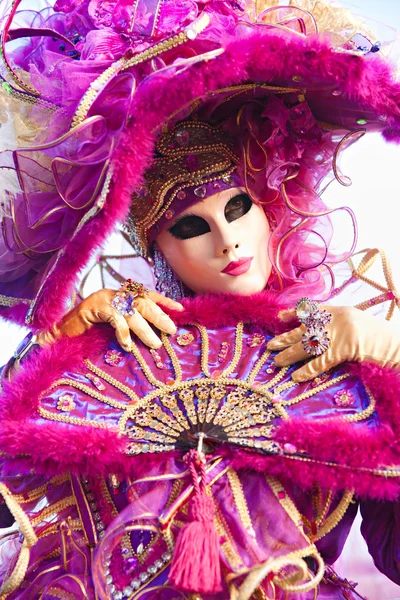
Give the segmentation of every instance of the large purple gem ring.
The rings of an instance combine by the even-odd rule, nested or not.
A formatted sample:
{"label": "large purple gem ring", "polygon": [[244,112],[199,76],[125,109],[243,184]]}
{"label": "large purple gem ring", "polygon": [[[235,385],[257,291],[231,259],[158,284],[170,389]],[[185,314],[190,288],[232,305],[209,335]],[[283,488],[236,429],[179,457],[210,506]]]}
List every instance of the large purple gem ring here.
{"label": "large purple gem ring", "polygon": [[131,316],[135,314],[135,305],[134,307],[135,298],[133,294],[125,292],[117,292],[112,300],[111,304],[120,315],[127,316]]}

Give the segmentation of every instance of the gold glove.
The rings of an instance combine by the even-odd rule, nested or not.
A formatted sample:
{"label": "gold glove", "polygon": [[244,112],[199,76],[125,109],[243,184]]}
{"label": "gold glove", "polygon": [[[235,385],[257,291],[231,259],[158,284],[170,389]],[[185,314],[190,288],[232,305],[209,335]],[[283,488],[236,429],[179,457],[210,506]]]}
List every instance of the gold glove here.
{"label": "gold glove", "polygon": [[156,292],[151,291],[135,299],[135,310],[133,315],[122,315],[111,305],[117,291],[109,289],[102,289],[90,295],[75,308],[64,316],[61,322],[47,332],[41,333],[38,337],[38,342],[42,345],[52,342],[63,336],[72,337],[80,335],[98,323],[109,323],[116,331],[116,337],[123,349],[129,351],[131,347],[130,330],[134,333],[148,346],[152,348],[159,348],[163,344],[149,324],[150,323],[166,334],[176,334],[176,326],[167,314],[160,308],[159,304],[175,310],[183,311],[183,305]]}
{"label": "gold glove", "polygon": [[[308,361],[304,366],[293,372],[292,379],[297,382],[307,381],[316,377],[329,369],[346,361],[372,361],[382,366],[393,366],[398,368],[400,364],[400,327],[396,324],[386,321],[382,321],[355,308],[349,307],[323,306],[332,316],[332,320],[326,327],[331,342],[329,348],[321,355]],[[270,351],[282,350],[275,358],[275,363],[279,366],[287,366],[310,359],[310,355],[305,352],[302,343],[302,335],[306,327],[302,325],[293,330],[275,337],[267,344]],[[282,311],[279,316],[284,322],[296,318],[296,310]]]}

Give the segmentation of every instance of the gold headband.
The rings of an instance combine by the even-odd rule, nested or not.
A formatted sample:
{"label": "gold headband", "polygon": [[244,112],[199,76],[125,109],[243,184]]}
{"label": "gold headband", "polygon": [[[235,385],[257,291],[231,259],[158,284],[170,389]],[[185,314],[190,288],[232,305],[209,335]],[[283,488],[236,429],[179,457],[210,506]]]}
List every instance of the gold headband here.
{"label": "gold headband", "polygon": [[229,177],[236,168],[239,160],[233,149],[233,142],[220,126],[214,126],[202,121],[194,120],[179,122],[169,131],[160,135],[156,145],[156,156],[151,167],[145,174],[145,187],[133,195],[127,226],[136,250],[143,256],[148,255],[148,244],[147,233],[164,215],[175,199],[179,201],[186,197],[184,189],[194,186],[200,186],[207,183]]}

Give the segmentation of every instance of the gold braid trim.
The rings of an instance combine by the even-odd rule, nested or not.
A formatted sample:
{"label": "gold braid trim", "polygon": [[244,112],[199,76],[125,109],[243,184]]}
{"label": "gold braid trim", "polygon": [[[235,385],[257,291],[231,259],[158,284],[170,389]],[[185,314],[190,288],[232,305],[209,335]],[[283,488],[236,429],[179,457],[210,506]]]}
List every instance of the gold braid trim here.
{"label": "gold braid trim", "polygon": [[[230,598],[233,600],[249,600],[253,594],[265,578],[270,574],[274,573],[273,583],[287,592],[304,593],[316,588],[322,579],[324,574],[325,568],[324,562],[315,548],[307,555],[313,557],[317,561],[318,567],[317,573],[311,577],[306,562],[299,555],[300,551],[291,553],[285,556],[274,559],[270,559],[261,565],[252,570],[238,590],[232,589]],[[286,577],[281,578],[278,574],[283,569],[289,567],[295,567],[297,572]],[[308,579],[310,580],[302,584],[295,582]]]}
{"label": "gold braid trim", "polygon": [[338,505],[327,518],[323,521],[322,525],[318,529],[318,531],[314,541],[316,541],[322,538],[338,525],[344,516],[349,506],[353,499],[354,494],[353,490],[345,490],[344,494]]}
{"label": "gold braid trim", "polygon": [[19,527],[24,539],[18,559],[13,571],[7,580],[3,584],[0,589],[0,600],[4,600],[11,593],[18,588],[24,579],[29,562],[30,556],[30,549],[37,541],[37,537],[30,521],[26,514],[15,500],[9,490],[4,484],[0,483],[0,493],[4,499],[6,505],[15,519]]}
{"label": "gold braid trim", "polygon": [[147,61],[151,60],[157,56],[187,42],[189,39],[188,32],[189,28],[196,35],[202,32],[208,26],[210,19],[207,14],[203,14],[188,28],[175,35],[128,59],[123,57],[110,66],[92,83],[79,104],[71,124],[71,129],[80,124],[85,120],[90,109],[97,97],[99,92],[111,81],[116,74],[127,69]]}

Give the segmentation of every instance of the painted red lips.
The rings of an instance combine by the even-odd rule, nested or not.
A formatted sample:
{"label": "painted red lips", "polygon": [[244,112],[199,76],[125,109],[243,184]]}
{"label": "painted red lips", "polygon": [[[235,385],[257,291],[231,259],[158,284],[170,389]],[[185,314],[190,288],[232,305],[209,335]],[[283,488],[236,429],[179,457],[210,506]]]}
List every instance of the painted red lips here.
{"label": "painted red lips", "polygon": [[231,276],[238,276],[243,274],[247,272],[250,268],[253,257],[244,257],[236,261],[232,261],[220,272],[227,274]]}

